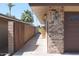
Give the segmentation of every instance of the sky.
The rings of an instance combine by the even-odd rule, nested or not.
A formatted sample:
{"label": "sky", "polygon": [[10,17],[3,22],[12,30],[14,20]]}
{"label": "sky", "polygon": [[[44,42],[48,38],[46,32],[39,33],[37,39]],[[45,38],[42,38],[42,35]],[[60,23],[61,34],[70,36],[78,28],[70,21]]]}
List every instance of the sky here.
{"label": "sky", "polygon": [[[25,9],[26,11],[27,9],[31,11],[33,16],[34,22],[33,24],[36,26],[37,26],[41,25],[38,19],[34,13],[33,12],[31,8],[28,3],[13,3],[15,6],[12,7],[11,15],[17,17],[15,18],[21,19],[21,16]],[[9,11],[7,4],[8,3],[0,3],[0,13],[5,14],[7,14]]]}

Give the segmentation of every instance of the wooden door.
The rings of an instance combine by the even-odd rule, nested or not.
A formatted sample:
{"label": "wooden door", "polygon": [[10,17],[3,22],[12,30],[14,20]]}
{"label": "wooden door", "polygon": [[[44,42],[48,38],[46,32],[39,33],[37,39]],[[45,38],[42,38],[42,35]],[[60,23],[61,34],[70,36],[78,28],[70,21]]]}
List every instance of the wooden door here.
{"label": "wooden door", "polygon": [[65,18],[64,25],[64,51],[67,52],[79,52],[79,12],[65,12],[64,15],[64,20]]}

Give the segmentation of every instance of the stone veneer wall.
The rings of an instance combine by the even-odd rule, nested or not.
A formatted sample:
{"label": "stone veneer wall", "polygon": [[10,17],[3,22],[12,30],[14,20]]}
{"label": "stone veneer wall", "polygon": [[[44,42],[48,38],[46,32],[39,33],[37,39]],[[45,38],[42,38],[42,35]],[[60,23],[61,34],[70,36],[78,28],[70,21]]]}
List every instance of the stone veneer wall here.
{"label": "stone veneer wall", "polygon": [[[63,41],[64,35],[64,23],[63,25],[64,19],[64,8],[61,6],[54,6],[50,7],[47,17],[47,27],[48,25],[47,29],[48,35],[47,33],[48,46],[48,53],[63,53],[64,51],[64,39]],[[51,10],[54,9],[58,11],[59,15],[58,19],[54,19],[54,14],[53,16],[54,12],[54,11]]]}

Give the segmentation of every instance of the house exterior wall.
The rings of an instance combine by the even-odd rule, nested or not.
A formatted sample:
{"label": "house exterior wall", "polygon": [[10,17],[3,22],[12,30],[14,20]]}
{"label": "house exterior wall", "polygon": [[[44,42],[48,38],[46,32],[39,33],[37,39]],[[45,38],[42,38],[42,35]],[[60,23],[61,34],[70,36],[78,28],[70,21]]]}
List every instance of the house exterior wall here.
{"label": "house exterior wall", "polygon": [[[44,6],[46,5],[42,6],[41,4],[41,7],[38,3],[38,5],[34,6],[36,5],[30,7],[32,8],[32,9],[35,14],[38,18],[41,24],[44,24],[43,19],[44,21],[43,16],[44,18],[44,14],[47,14],[49,10],[50,7],[53,6],[53,5],[48,6],[50,5],[46,6],[48,5]],[[68,12],[66,11],[70,12],[68,11],[75,12],[73,11],[78,12],[79,10],[79,6],[67,6],[69,5],[65,6],[63,4],[64,12]],[[54,6],[55,6],[56,5],[54,5]],[[61,5],[60,4],[60,6],[61,6]]]}
{"label": "house exterior wall", "polygon": [[49,10],[49,6],[33,6],[31,7],[33,12],[39,20],[41,24],[45,24],[44,23],[43,19],[44,21],[43,17],[44,19],[44,13],[45,15],[48,11]]}
{"label": "house exterior wall", "polygon": [[[39,20],[41,20],[42,23],[44,23],[44,22],[42,22],[43,21],[43,18],[42,18],[45,13],[47,14],[46,22],[47,22],[46,28],[47,27],[47,45],[48,46],[47,49],[48,51],[47,51],[48,53],[64,53],[64,12],[79,12],[79,6],[74,6],[74,5],[73,6],[69,6],[67,5],[67,6],[65,6],[63,5],[63,6],[60,5],[60,6],[57,5],[57,6],[55,5],[53,6],[53,5],[47,6],[47,5],[46,6],[43,6],[42,5],[40,6],[40,5],[38,5],[36,6],[34,5],[34,6],[32,6],[33,11],[36,13],[37,16],[38,16]],[[53,24],[54,21],[53,21],[53,18],[52,18],[53,16],[52,13],[54,12],[50,11],[51,9],[56,9],[59,12],[61,16],[60,16],[59,21],[61,22],[58,25],[55,25]],[[61,33],[59,33],[60,31]],[[46,7],[44,8],[44,7]],[[39,12],[39,11],[41,11]],[[39,15],[41,15],[39,16]],[[41,7],[42,6],[42,7]],[[43,8],[43,9],[42,9]]]}
{"label": "house exterior wall", "polygon": [[[45,19],[42,18],[44,17],[44,14],[47,14],[47,16],[45,20],[46,20],[46,23],[47,25],[46,25],[46,28],[47,28],[47,51],[48,53],[63,53],[64,52],[64,24],[63,23],[64,22],[64,7],[61,6],[32,6],[32,8],[35,13],[38,17],[41,22],[42,23],[44,24],[44,21],[43,20]],[[51,11],[51,9],[56,9],[59,12],[60,16],[58,20],[59,21],[59,24],[55,25],[53,23],[54,23],[54,19],[53,19],[53,12]],[[65,8],[65,11],[67,7]],[[43,21],[43,22],[42,21]]]}
{"label": "house exterior wall", "polygon": [[[55,9],[60,12],[59,13],[60,13],[61,17],[59,19],[60,20],[60,23],[58,24],[58,26],[54,25],[54,23],[52,22],[53,18],[52,18],[53,17],[52,14],[53,12],[51,12],[50,11],[48,12],[49,14],[48,14],[48,19],[47,20],[48,21],[48,25],[47,26],[48,26],[48,30],[47,30],[48,31],[48,37],[47,38],[48,38],[48,51],[49,53],[64,53],[64,12],[79,12],[79,6],[63,6],[63,7],[62,6],[52,6],[51,9]],[[60,31],[61,33],[58,33]],[[60,24],[60,23],[62,23]],[[58,36],[59,36],[59,37]]]}
{"label": "house exterior wall", "polygon": [[79,12],[79,6],[64,6],[64,11],[67,12]]}
{"label": "house exterior wall", "polygon": [[[48,26],[47,24],[48,28],[47,26],[48,29],[47,30],[48,35],[47,33],[48,46],[48,52],[51,53],[63,53],[64,51],[64,39],[63,41],[64,37],[64,26],[63,22],[64,18],[64,8],[61,6],[52,6],[49,11],[47,17]],[[54,11],[50,11],[53,9],[56,9],[58,11],[59,15],[58,19],[55,19],[54,16]]]}

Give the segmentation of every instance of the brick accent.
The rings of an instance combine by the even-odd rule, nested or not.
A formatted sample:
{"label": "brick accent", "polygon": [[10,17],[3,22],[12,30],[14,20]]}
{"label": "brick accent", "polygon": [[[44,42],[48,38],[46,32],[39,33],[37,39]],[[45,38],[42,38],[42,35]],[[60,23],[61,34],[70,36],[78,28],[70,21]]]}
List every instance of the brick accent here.
{"label": "brick accent", "polygon": [[14,51],[14,35],[12,34],[14,34],[13,30],[14,32],[13,28],[14,26],[14,22],[12,21],[8,21],[8,51],[9,53],[13,53]]}
{"label": "brick accent", "polygon": [[[64,41],[63,38],[64,38],[64,25],[63,25],[63,20],[64,20],[63,14],[64,15],[64,10],[62,6],[53,6],[50,9],[52,9],[48,12],[47,21],[48,22],[48,25],[47,26],[48,26],[48,30],[47,30],[48,31],[48,34],[47,34],[48,36],[47,37],[48,38],[48,51],[49,53],[63,53],[64,52]],[[55,10],[58,11],[58,15],[57,14],[58,18],[55,18],[55,16],[54,13],[55,11],[52,11],[52,10]],[[59,16],[58,15],[59,15]]]}

